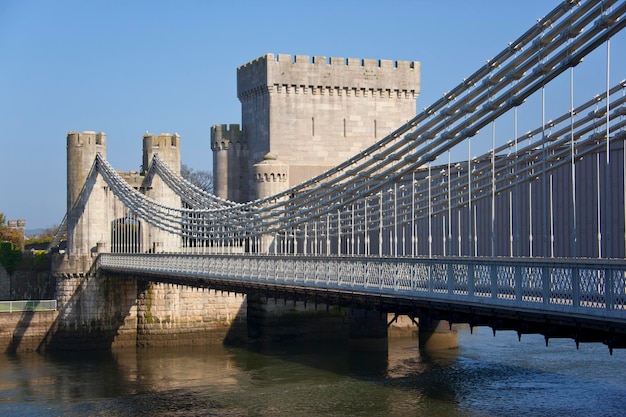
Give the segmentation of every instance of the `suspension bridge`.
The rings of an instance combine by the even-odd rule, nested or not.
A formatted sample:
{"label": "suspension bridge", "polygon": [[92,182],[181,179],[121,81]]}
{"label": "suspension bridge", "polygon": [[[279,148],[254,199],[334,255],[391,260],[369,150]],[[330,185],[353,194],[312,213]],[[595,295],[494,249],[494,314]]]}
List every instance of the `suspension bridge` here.
{"label": "suspension bridge", "polygon": [[[580,342],[604,342],[610,349],[626,347],[626,115],[626,67],[623,60],[626,1],[572,1],[566,0],[438,100],[378,142],[326,172],[278,194],[244,203],[225,200],[199,189],[180,176],[174,162],[162,158],[163,150],[151,152],[141,185],[118,174],[98,148],[101,139],[95,137],[91,153],[82,152],[84,174],[68,190],[68,214],[62,225],[67,234],[68,250],[65,270],[75,274],[98,271],[109,275],[244,293],[266,294],[307,302],[372,307],[379,311],[418,317],[422,311],[437,319],[545,335],[550,337],[568,337]],[[587,91],[578,80],[599,79],[597,91]]]}

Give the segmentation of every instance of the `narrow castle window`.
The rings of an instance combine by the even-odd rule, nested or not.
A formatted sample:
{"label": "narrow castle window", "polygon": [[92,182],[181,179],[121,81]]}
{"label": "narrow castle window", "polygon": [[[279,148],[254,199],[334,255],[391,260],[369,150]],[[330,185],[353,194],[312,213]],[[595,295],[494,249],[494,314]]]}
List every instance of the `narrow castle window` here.
{"label": "narrow castle window", "polygon": [[176,147],[177,145],[176,141],[176,137],[172,137],[171,145],[172,147]]}
{"label": "narrow castle window", "polygon": [[315,129],[314,118],[313,116],[311,120],[312,122],[312,126],[311,124],[312,132],[312,136],[315,136]]}
{"label": "narrow castle window", "polygon": [[374,120],[374,127],[373,125],[374,131],[374,138],[377,138],[377,122],[378,121]]}
{"label": "narrow castle window", "polygon": [[346,120],[344,117],[343,122],[343,135],[345,139],[346,136]]}

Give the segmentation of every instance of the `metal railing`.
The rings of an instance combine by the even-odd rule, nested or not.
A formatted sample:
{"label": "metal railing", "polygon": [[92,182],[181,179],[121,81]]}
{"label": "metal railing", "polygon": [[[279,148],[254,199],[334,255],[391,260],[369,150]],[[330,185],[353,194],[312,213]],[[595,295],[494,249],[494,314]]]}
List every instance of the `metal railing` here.
{"label": "metal railing", "polygon": [[579,317],[599,318],[626,323],[626,260],[510,258],[387,258],[296,256],[247,256],[168,254],[100,254],[96,264],[99,269],[121,273],[221,279],[242,282],[296,286],[314,289],[342,291],[446,302],[487,307],[500,307],[536,313],[554,313]]}
{"label": "metal railing", "polygon": [[10,300],[6,301],[0,301],[0,313],[7,312],[7,313],[20,312],[24,312],[53,311],[57,311],[57,300],[23,300],[13,301]]}

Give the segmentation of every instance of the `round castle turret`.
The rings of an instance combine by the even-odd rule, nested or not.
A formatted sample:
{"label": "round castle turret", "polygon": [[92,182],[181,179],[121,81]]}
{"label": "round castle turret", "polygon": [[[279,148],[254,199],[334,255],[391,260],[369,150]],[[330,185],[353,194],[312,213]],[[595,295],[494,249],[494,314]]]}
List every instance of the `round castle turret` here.
{"label": "round castle turret", "polygon": [[67,208],[68,212],[74,204],[84,185],[87,177],[94,162],[97,152],[106,158],[106,134],[102,132],[87,131],[80,133],[73,131],[67,132]]}
{"label": "round castle turret", "polygon": [[180,157],[180,136],[176,133],[172,134],[168,133],[162,133],[157,136],[153,134],[147,133],[143,137],[143,173],[147,172],[154,155],[158,154],[159,158],[168,165],[171,170],[178,174],[180,173],[181,160]]}
{"label": "round castle turret", "polygon": [[245,137],[238,124],[232,124],[228,125],[216,125],[211,127],[211,146],[213,154],[214,194],[220,197],[233,201],[242,202],[246,200],[249,194],[247,178],[248,178],[248,147]]}
{"label": "round castle turret", "polygon": [[253,170],[257,185],[256,189],[257,194],[256,198],[260,199],[272,196],[288,189],[288,169],[287,165],[277,159],[276,155],[270,154],[265,154],[264,160],[254,165]]}
{"label": "round castle turret", "polygon": [[[87,131],[80,133],[73,131],[67,133],[67,253],[73,259],[72,264],[76,266],[77,270],[85,270],[90,261],[89,257],[96,244],[108,230],[107,217],[103,214],[106,209],[102,203],[104,200],[102,179],[96,177],[87,185],[88,176],[98,153],[106,157],[106,134],[101,132]],[[85,186],[87,192],[79,202],[79,196]],[[81,267],[80,262],[85,262]]]}

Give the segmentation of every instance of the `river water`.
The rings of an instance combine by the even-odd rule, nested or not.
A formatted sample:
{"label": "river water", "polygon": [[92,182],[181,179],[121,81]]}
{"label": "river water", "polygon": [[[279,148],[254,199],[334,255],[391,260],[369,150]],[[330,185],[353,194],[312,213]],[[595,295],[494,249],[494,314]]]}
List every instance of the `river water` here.
{"label": "river water", "polygon": [[541,336],[524,336],[519,343],[514,332],[499,332],[495,338],[489,328],[478,328],[472,336],[468,330],[459,330],[459,350],[427,354],[418,350],[416,339],[390,339],[387,350],[365,345],[340,346],[331,344],[281,347],[261,350],[217,346],[185,348],[156,348],[100,353],[84,353],[0,355],[0,416],[392,416],[626,416],[626,351],[618,350],[611,356],[602,344],[582,344],[578,351],[572,340],[551,340],[548,348]]}

